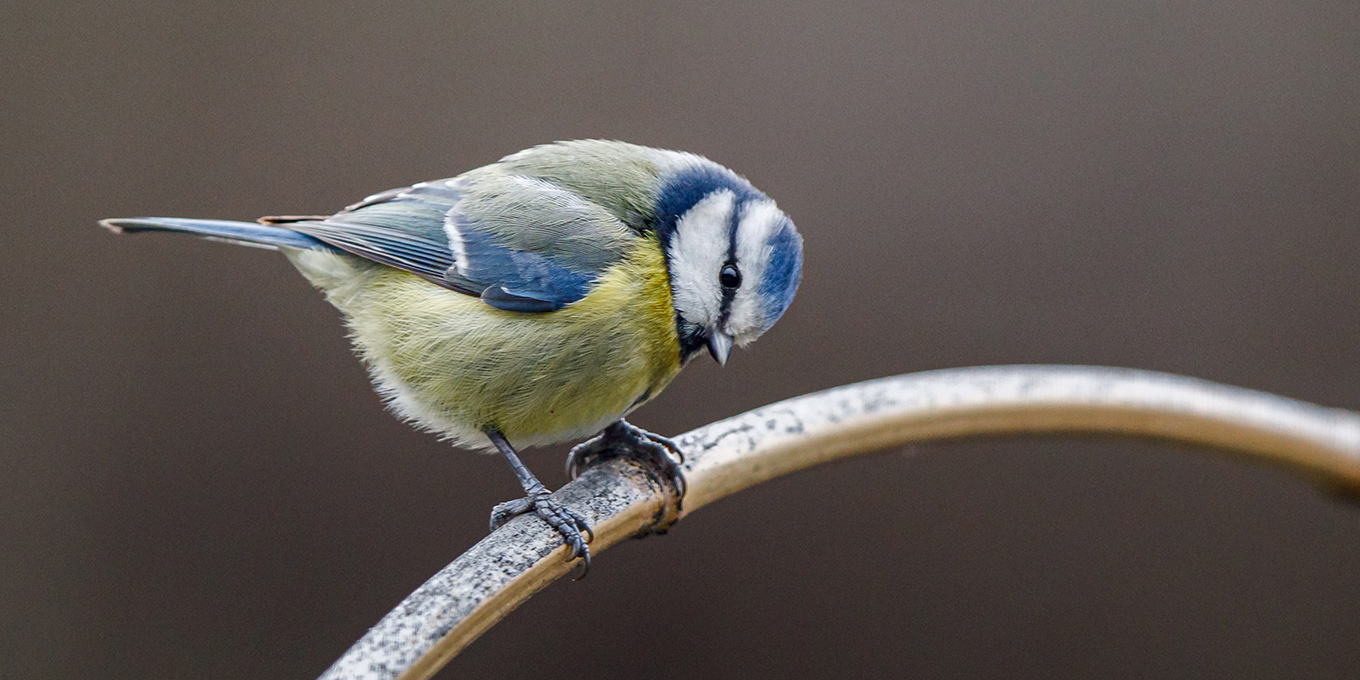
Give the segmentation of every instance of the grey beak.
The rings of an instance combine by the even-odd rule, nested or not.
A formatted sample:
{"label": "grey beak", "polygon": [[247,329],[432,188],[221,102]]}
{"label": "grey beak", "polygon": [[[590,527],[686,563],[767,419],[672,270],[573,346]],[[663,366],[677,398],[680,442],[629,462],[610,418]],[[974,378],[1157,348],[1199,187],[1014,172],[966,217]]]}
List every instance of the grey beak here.
{"label": "grey beak", "polygon": [[730,353],[733,343],[733,339],[731,335],[717,331],[711,331],[708,337],[707,347],[711,355],[720,365],[724,365]]}

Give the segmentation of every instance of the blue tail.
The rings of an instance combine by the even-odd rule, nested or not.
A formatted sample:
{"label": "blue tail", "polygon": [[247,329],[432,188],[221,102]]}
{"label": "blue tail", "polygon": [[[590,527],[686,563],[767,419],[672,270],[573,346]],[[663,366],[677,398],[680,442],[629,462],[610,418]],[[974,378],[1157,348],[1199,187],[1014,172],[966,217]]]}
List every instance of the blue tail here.
{"label": "blue tail", "polygon": [[119,218],[102,220],[99,224],[117,233],[131,233],[147,231],[163,231],[188,233],[214,240],[220,240],[244,245],[274,249],[281,247],[338,251],[321,241],[310,236],[281,227],[225,220],[150,217],[146,218]]}

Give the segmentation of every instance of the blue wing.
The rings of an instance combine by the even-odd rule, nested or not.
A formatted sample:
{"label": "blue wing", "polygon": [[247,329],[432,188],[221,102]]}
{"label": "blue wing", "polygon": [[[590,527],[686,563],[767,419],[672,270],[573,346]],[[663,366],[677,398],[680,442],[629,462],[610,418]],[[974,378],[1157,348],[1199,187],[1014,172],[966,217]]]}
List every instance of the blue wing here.
{"label": "blue wing", "polygon": [[542,180],[513,175],[494,175],[473,180],[466,178],[423,183],[378,194],[327,218],[265,218],[264,223],[279,224],[355,255],[410,272],[453,291],[480,297],[490,306],[509,311],[539,313],[557,310],[584,297],[600,274],[621,258],[633,236],[620,221],[598,205]]}

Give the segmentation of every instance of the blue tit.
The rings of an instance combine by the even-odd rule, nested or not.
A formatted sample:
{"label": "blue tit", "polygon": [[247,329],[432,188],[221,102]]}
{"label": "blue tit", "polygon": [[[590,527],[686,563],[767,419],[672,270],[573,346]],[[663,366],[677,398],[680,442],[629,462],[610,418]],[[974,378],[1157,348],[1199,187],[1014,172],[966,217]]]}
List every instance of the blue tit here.
{"label": "blue tit", "polygon": [[167,231],[280,250],[341,312],[378,392],[396,415],[466,448],[498,450],[512,466],[527,495],[492,510],[492,529],[520,514],[535,513],[559,532],[576,557],[589,561],[586,520],[556,502],[519,459],[517,449],[599,435],[572,450],[569,467],[604,449],[626,449],[658,466],[683,496],[683,482],[673,442],[628,424],[623,418],[659,393],[691,358],[706,349],[721,365],[734,345],[745,346],[767,331],[790,305],[801,279],[802,239],[787,215],[743,177],[701,156],[611,141],[585,140],[542,144],[449,179],[424,182],[375,194],[330,216],[265,217],[256,223],[182,218],[108,219],[100,224],[116,232]]}

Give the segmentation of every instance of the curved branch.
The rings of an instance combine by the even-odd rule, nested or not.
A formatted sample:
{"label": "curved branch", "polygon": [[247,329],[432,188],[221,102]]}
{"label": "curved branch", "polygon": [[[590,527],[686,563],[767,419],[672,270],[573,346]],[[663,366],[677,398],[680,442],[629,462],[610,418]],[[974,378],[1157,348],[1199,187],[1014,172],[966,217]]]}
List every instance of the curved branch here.
{"label": "curved branch", "polygon": [[[992,435],[1094,433],[1175,440],[1242,453],[1291,466],[1338,490],[1360,491],[1360,413],[1326,408],[1265,393],[1178,376],[1139,370],[1073,366],[1003,366],[944,370],[873,380],[794,398],[696,429],[676,439],[685,453],[688,488],[682,517],[720,498],[781,475],[835,459],[921,441]],[[324,679],[425,679],[524,600],[573,569],[558,535],[537,519],[525,515],[498,529],[434,576],[389,613],[323,675]],[[596,534],[591,548],[596,553],[669,520],[663,487],[637,464],[616,458],[592,468],[557,492],[557,497],[590,520]]]}

